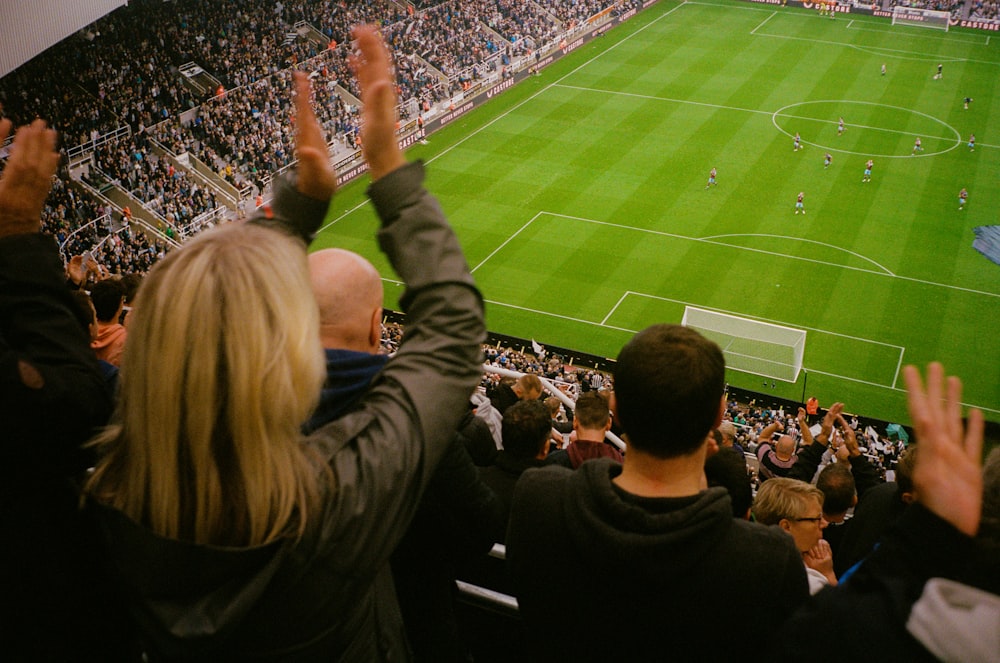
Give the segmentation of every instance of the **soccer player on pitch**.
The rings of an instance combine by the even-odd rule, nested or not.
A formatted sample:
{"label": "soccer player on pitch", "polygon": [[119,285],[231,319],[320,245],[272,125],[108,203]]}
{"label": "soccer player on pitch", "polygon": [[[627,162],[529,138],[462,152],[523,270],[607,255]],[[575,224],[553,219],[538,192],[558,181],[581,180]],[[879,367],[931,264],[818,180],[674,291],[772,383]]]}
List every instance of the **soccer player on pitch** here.
{"label": "soccer player on pitch", "polygon": [[837,135],[839,136],[843,134],[845,130],[845,125],[844,121],[842,117],[839,118],[838,127],[838,133]]}
{"label": "soccer player on pitch", "polygon": [[959,211],[964,210],[964,206],[966,203],[968,196],[968,191],[964,188],[959,192]]}
{"label": "soccer player on pitch", "polygon": [[920,137],[917,137],[912,151],[911,156],[916,154],[919,151],[923,151],[922,145]]}
{"label": "soccer player on pitch", "polygon": [[826,153],[824,159],[824,169],[828,168],[832,161],[832,156],[830,153]]}
{"label": "soccer player on pitch", "polygon": [[794,138],[793,147],[793,151],[799,151],[801,148],[801,141],[800,134],[797,132]]}
{"label": "soccer player on pitch", "polygon": [[714,167],[710,170],[708,182],[705,188],[707,189],[711,186],[716,185],[716,168]]}
{"label": "soccer player on pitch", "polygon": [[805,214],[804,205],[804,192],[800,192],[798,195],[797,200],[795,207],[795,214],[798,214],[801,210],[801,213]]}
{"label": "soccer player on pitch", "polygon": [[975,135],[971,133],[968,143],[969,150],[970,152],[974,151],[975,143]]}
{"label": "soccer player on pitch", "polygon": [[873,160],[869,159],[865,165],[865,169],[863,178],[863,182],[871,182],[871,175],[873,167]]}

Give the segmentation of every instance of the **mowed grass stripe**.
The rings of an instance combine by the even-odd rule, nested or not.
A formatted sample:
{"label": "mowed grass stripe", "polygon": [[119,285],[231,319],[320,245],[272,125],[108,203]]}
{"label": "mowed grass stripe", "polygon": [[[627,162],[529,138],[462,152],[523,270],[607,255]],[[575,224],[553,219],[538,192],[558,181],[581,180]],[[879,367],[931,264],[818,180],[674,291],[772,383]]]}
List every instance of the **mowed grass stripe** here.
{"label": "mowed grass stripe", "polygon": [[[933,60],[969,56],[977,47],[894,32],[887,35],[850,30],[793,10],[779,12],[761,31],[798,23],[785,39],[749,34],[771,12],[747,11],[744,4],[729,7],[686,5],[659,19],[670,7],[659,7],[575,53],[513,91],[510,101],[494,102],[431,138],[432,145],[416,152],[434,156],[427,186],[439,195],[475,266],[542,210],[692,237],[738,235],[715,241],[726,246],[652,236],[624,229],[587,232],[540,217],[478,270],[492,329],[601,354],[615,354],[630,330],[659,319],[665,308],[621,298],[627,290],[649,289],[652,294],[907,346],[906,357],[937,356],[967,380],[966,400],[997,409],[1000,381],[982,366],[1000,364],[997,349],[983,343],[977,360],[966,355],[976,331],[1000,321],[996,299],[922,283],[929,280],[990,292],[1000,291],[996,269],[970,248],[972,226],[992,222],[998,205],[987,185],[998,158],[986,147],[970,155],[963,147],[932,158],[877,158],[874,182],[861,185],[864,156],[836,152],[829,171],[822,168],[823,145],[851,144],[852,151],[905,152],[912,148],[912,132],[931,133],[935,123],[861,104],[836,107],[838,98],[912,108],[944,120],[963,135],[974,129],[983,145],[1000,124],[991,114],[974,112],[996,104],[995,82],[980,86],[971,111],[961,112],[959,82],[984,79],[996,66],[945,59],[945,80],[930,81]],[[824,363],[807,379],[823,400],[846,398],[860,410],[892,418],[904,410],[899,392],[871,385],[895,370],[892,357],[824,344],[806,354]],[[784,114],[804,117],[806,149],[793,155],[790,139],[771,124],[771,113],[788,103],[834,101],[828,108],[794,106]],[[913,52],[929,42],[936,45],[919,58],[891,59],[885,52]],[[972,192],[968,210],[958,215],[956,196],[963,184]],[[839,138],[827,115],[845,114],[849,132]],[[794,195],[806,189],[807,216],[793,215]],[[798,399],[802,385],[779,385],[772,393]],[[710,167],[719,167],[719,187],[704,191]],[[912,282],[858,271],[882,271],[875,262]],[[826,263],[808,262],[746,250],[752,248]],[[736,377],[733,383],[759,388],[750,377]],[[996,56],[996,51],[979,48],[976,60]],[[873,129],[861,129],[855,116],[873,122]],[[877,75],[882,60],[888,60],[889,76]]]}

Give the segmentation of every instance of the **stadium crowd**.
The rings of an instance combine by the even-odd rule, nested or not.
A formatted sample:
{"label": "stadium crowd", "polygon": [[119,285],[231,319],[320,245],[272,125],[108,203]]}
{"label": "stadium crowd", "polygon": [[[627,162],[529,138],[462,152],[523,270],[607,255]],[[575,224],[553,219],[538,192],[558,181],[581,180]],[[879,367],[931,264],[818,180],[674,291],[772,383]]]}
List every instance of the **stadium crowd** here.
{"label": "stadium crowd", "polygon": [[[1000,650],[1000,450],[982,461],[984,419],[976,409],[961,418],[961,383],[938,364],[903,369],[916,443],[907,450],[862,428],[837,402],[821,412],[814,400],[795,412],[727,401],[723,351],[694,329],[658,324],[636,334],[619,352],[612,375],[567,365],[557,356],[486,345],[483,303],[455,235],[423,183],[424,165],[406,162],[395,138],[397,88],[385,43],[376,27],[358,27],[352,67],[363,99],[360,143],[373,180],[367,191],[380,219],[378,242],[404,285],[405,327],[383,325],[382,280],[372,264],[345,250],[306,251],[337,187],[320,105],[337,105],[301,70],[284,77],[297,128],[272,126],[266,148],[296,156],[295,177],[278,177],[273,202],[244,223],[223,224],[161,258],[139,287],[75,256],[64,268],[51,232],[68,234],[73,216],[96,214],[57,178],[56,136],[41,119],[18,131],[0,183],[0,379],[11,475],[0,490],[5,542],[0,559],[0,649],[17,659],[65,660],[469,660],[456,615],[454,583],[497,542],[504,542],[526,650],[536,660],[653,660],[668,653],[679,660],[995,660]],[[109,144],[99,160],[116,177],[159,196],[164,166],[144,153]],[[761,639],[758,619],[732,620],[719,629],[718,614],[765,615],[775,635]],[[483,374],[483,356],[490,367],[523,373],[512,382]],[[848,624],[853,637],[817,638],[831,624]],[[544,403],[545,378],[571,403]],[[620,621],[618,627],[592,627],[606,613]],[[610,430],[627,440],[624,450],[604,440]],[[882,476],[896,458],[894,482]],[[0,119],[0,140],[13,129]]]}

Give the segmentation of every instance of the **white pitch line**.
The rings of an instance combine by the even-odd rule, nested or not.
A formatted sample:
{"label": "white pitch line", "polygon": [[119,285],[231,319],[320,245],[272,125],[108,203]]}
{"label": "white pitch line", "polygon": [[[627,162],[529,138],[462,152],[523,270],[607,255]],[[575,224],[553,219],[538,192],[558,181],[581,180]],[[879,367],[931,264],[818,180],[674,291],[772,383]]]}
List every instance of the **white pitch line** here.
{"label": "white pitch line", "polygon": [[903,361],[903,356],[906,348],[900,348],[900,355],[895,374],[892,383],[892,387],[895,388],[897,383],[899,374]]}
{"label": "white pitch line", "polygon": [[773,12],[754,28],[749,34],[755,34],[758,29],[762,27],[775,16],[778,12]]}
{"label": "white pitch line", "polygon": [[735,233],[702,237],[699,239],[708,240],[729,237],[754,237],[777,238],[815,244],[839,251],[847,253],[868,262],[885,271],[886,275],[895,276],[892,271],[877,262],[858,253],[828,243],[802,238],[760,233]]}
{"label": "white pitch line", "polygon": [[941,283],[900,275],[845,265],[832,265],[826,261],[821,261],[767,250],[738,246],[728,243],[715,241],[706,239],[647,229],[552,212],[542,212],[538,213],[555,217],[568,219],[627,230],[715,245],[735,249],[779,257],[827,266],[913,282],[925,285],[975,294],[1000,299],[1000,293],[988,292],[960,286]]}
{"label": "white pitch line", "polygon": [[[846,28],[858,31],[864,31],[891,35],[895,38],[901,37],[956,42],[970,44],[976,46],[987,46],[989,42],[983,43],[977,39],[965,39],[958,35],[952,35],[948,37],[920,34],[903,34],[889,30],[865,27],[858,27],[852,28],[849,23]],[[977,37],[980,35],[967,35],[970,37]],[[850,23],[854,23],[853,19]]]}
{"label": "white pitch line", "polygon": [[630,291],[625,291],[616,304],[612,308],[604,318],[601,322],[602,325],[606,323],[607,321],[614,313],[620,305],[625,299],[628,295]]}
{"label": "white pitch line", "polygon": [[635,291],[627,291],[631,294],[638,296],[689,306],[694,306],[739,317],[750,318],[795,329],[803,329],[824,334],[901,350],[905,348],[894,344],[839,333],[817,328],[810,327],[788,322],[766,318],[745,313],[707,306],[691,302]]}
{"label": "white pitch line", "polygon": [[485,299],[485,303],[531,313],[589,325],[634,334],[638,331],[593,321],[531,308],[492,300]]}
{"label": "white pitch line", "polygon": [[534,216],[520,228],[511,235],[502,243],[498,246],[485,258],[478,264],[470,270],[470,273],[475,273],[479,268],[493,257],[497,253],[501,250],[518,235],[530,225],[543,213],[541,211]]}
{"label": "white pitch line", "polygon": [[[685,1],[661,15],[588,60],[547,86],[512,107],[492,120],[467,135],[427,160],[428,164],[445,155],[468,140],[520,108],[559,83],[648,28],[686,4],[686,0]],[[370,202],[365,200],[338,216],[328,224],[322,227],[318,232],[322,232]]]}
{"label": "white pitch line", "polygon": [[[765,115],[772,117],[776,116],[793,120],[799,120],[830,124],[835,124],[839,121],[829,120],[806,116],[801,116],[775,111],[745,108],[652,95],[573,85],[554,83],[552,87],[636,98],[712,108],[716,109]],[[845,126],[858,129],[864,129],[894,134],[952,142],[956,141],[955,137],[929,136],[927,134],[865,125],[847,123]],[[851,100],[822,100],[823,102],[856,104],[869,103]],[[913,112],[924,115],[918,111],[910,109],[901,109]],[[926,116],[939,122],[936,117]],[[958,144],[965,142],[959,137]],[[983,147],[992,147],[984,144]],[[818,101],[810,103],[821,103]]]}
{"label": "white pitch line", "polygon": [[[540,315],[579,323],[634,335],[638,330],[631,329],[573,317],[492,300],[484,300],[486,303]],[[879,388],[905,393],[905,389],[898,388],[841,375],[826,372],[803,366],[808,372],[835,378],[860,383]],[[1000,414],[1000,410],[980,405],[962,402],[962,406],[975,407],[985,411]],[[882,344],[877,341],[868,341],[877,344]],[[824,332],[829,334],[833,332]]]}

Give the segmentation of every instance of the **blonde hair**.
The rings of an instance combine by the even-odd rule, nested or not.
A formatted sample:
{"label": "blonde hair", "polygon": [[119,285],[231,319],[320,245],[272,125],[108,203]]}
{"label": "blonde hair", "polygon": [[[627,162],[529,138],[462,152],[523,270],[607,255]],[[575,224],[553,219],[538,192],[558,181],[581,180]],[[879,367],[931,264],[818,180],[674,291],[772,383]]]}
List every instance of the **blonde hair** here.
{"label": "blonde hair", "polygon": [[87,485],[87,493],[163,536],[207,544],[241,546],[262,544],[287,535],[302,535],[310,507],[315,504],[322,472],[301,443],[301,426],[316,405],[325,372],[316,305],[311,292],[303,243],[279,232],[255,226],[234,224],[203,233],[160,263],[143,282],[132,315],[122,368],[120,401],[112,424],[93,441],[102,457]]}
{"label": "blonde hair", "polygon": [[824,495],[816,486],[799,480],[778,477],[770,479],[761,484],[753,504],[752,512],[756,521],[766,525],[776,525],[783,519],[794,519],[802,516],[809,498],[816,498],[821,508],[824,502]]}

